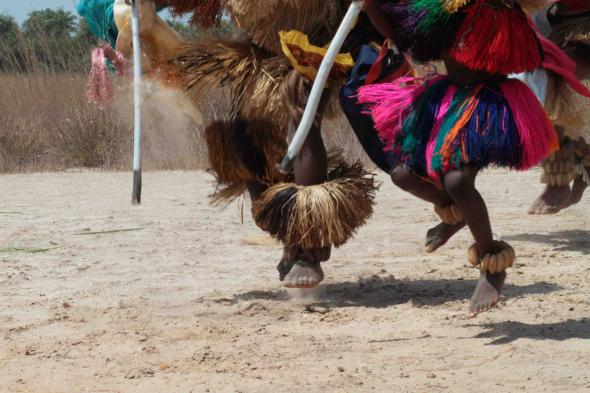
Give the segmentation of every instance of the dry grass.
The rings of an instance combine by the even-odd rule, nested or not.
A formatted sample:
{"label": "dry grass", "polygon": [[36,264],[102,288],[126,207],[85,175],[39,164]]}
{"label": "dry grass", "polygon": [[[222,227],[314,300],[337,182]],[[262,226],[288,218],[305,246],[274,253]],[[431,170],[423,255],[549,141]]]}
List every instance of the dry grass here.
{"label": "dry grass", "polygon": [[[9,172],[58,170],[75,167],[87,167],[114,170],[127,169],[131,163],[133,119],[130,82],[124,79],[119,80],[116,88],[117,100],[112,106],[102,109],[88,102],[86,96],[87,76],[71,74],[21,74],[0,76],[2,91],[0,98],[0,172]],[[175,98],[170,92],[161,103],[156,101],[162,96],[149,93],[145,105],[143,149],[145,168],[149,170],[168,169],[190,169],[201,168],[205,164],[203,151],[200,147],[200,132],[198,127],[186,116],[171,106],[171,99]]]}
{"label": "dry grass", "polygon": [[84,95],[85,77],[77,75],[39,74],[15,74],[1,76],[2,95],[0,95],[0,170],[4,172],[50,170],[61,169],[74,166],[103,167],[115,167],[118,160],[127,148],[126,137],[128,125],[122,117],[114,113],[101,111],[93,105],[88,104]]}
{"label": "dry grass", "polygon": [[[2,90],[0,97],[0,172],[52,171],[83,167],[111,170],[129,170],[132,156],[133,113],[131,83],[126,79],[116,80],[115,93],[117,98],[114,104],[104,110],[88,102],[86,96],[87,75],[77,74],[38,73],[0,75]],[[146,85],[147,92],[144,104],[143,151],[144,168],[148,170],[203,169],[207,166],[206,150],[201,126],[196,124],[192,117],[186,114],[187,107],[179,93]],[[355,159],[363,156],[362,150],[356,142],[345,120],[340,119],[325,124],[326,145],[342,147],[349,158]],[[224,111],[223,94],[217,94],[203,109],[205,123]]]}

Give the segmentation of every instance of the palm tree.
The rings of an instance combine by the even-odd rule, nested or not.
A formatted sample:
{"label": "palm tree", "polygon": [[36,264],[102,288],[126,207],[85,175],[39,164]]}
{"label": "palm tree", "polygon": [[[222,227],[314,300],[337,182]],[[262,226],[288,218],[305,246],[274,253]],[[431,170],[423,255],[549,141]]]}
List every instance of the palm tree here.
{"label": "palm tree", "polygon": [[23,25],[23,31],[27,37],[31,37],[40,34],[50,37],[61,38],[67,38],[72,36],[75,32],[77,27],[76,18],[73,14],[60,8],[55,10],[47,9],[34,11],[28,14],[28,18]]}

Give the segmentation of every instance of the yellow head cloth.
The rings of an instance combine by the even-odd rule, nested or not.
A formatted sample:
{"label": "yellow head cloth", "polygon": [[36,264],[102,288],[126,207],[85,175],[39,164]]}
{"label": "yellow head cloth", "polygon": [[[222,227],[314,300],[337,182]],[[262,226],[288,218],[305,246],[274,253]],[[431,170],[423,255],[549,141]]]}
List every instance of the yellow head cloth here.
{"label": "yellow head cloth", "polygon": [[[281,42],[282,50],[291,63],[294,69],[306,77],[311,80],[315,80],[322,61],[328,49],[310,44],[307,35],[295,30],[287,32],[281,31],[279,34]],[[337,55],[334,68],[331,75],[338,74],[344,75],[354,67],[354,61],[350,53]]]}

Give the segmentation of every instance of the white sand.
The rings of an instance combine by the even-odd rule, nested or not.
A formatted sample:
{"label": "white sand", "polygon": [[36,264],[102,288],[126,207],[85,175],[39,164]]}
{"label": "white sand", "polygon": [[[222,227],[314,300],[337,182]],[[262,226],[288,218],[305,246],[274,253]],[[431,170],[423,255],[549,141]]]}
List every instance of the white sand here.
{"label": "white sand", "polygon": [[[478,272],[466,267],[466,251],[472,240],[466,229],[435,255],[423,254],[421,247],[426,229],[437,221],[430,207],[395,189],[384,176],[374,217],[352,242],[334,252],[332,261],[324,266],[328,280],[307,299],[292,299],[279,287],[275,267],[281,250],[278,246],[244,244],[263,235],[251,222],[248,202],[244,207],[244,224],[237,202],[222,211],[208,206],[206,197],[212,190],[211,177],[201,172],[145,173],[144,203],[140,208],[129,205],[131,180],[129,174],[93,172],[0,176],[0,248],[52,248],[37,254],[0,250],[0,392],[370,392],[588,392],[590,386],[590,194],[583,203],[556,216],[527,216],[526,210],[540,189],[538,171],[525,174],[487,173],[478,182],[490,208],[495,234],[513,244],[519,257],[517,268],[512,270],[500,308],[471,320],[465,314]],[[80,233],[134,228],[141,230],[92,235]]]}

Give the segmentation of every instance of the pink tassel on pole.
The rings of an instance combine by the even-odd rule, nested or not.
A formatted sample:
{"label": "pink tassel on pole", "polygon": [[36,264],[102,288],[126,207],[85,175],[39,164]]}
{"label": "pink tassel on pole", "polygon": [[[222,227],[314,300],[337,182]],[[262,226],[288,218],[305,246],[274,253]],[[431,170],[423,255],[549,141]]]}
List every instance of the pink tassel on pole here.
{"label": "pink tassel on pole", "polygon": [[106,63],[106,59],[103,48],[97,48],[92,51],[92,67],[90,73],[89,87],[88,94],[89,101],[95,103],[101,107],[104,107],[112,98],[112,89],[108,72],[108,67]]}
{"label": "pink tassel on pole", "polygon": [[93,50],[92,55],[90,77],[88,85],[88,95],[89,101],[98,105],[104,107],[111,102],[113,97],[111,80],[109,74],[107,60],[111,62],[115,68],[118,76],[126,76],[127,72],[127,62],[123,55],[115,50],[108,43],[103,43],[100,47]]}
{"label": "pink tassel on pole", "polygon": [[119,52],[114,49],[107,43],[103,43],[102,48],[106,57],[114,66],[118,76],[127,76],[128,63],[123,54]]}

